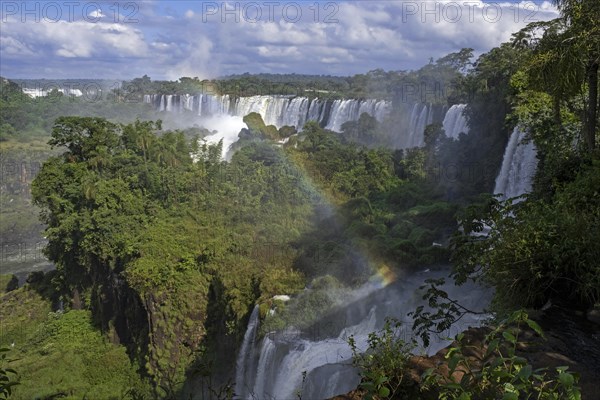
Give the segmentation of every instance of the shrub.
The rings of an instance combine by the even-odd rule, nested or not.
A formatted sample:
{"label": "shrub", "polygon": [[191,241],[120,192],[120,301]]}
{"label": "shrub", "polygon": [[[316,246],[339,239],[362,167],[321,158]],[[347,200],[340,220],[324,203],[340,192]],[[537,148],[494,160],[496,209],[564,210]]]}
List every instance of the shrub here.
{"label": "shrub", "polygon": [[[436,394],[440,400],[453,399],[467,400],[472,399],[492,399],[515,400],[527,398],[546,399],[563,399],[576,400],[581,399],[580,391],[576,384],[578,380],[578,375],[567,371],[569,367],[557,367],[555,376],[550,376],[546,368],[534,369],[524,358],[517,355],[516,351],[520,344],[519,337],[521,327],[525,325],[534,330],[538,335],[543,336],[541,328],[520,309],[512,314],[487,336],[480,351],[474,351],[464,344],[465,334],[458,335],[456,345],[450,347],[446,354],[448,373],[443,373],[435,369],[428,369],[422,376],[423,382],[422,391]],[[478,353],[484,354],[481,358],[477,357]]]}
{"label": "shrub", "polygon": [[[458,233],[453,240],[454,259],[458,274],[463,277],[476,275],[496,287],[495,303],[498,309],[514,309],[522,307],[539,307],[551,300],[579,308],[591,307],[600,300],[600,269],[596,267],[600,258],[600,248],[597,243],[600,231],[600,162],[596,162],[582,170],[574,181],[562,186],[551,200],[537,200],[529,199],[514,205],[512,200],[501,202],[491,198],[482,208],[471,207],[462,219],[463,232]],[[480,232],[485,225],[492,228],[487,236],[474,236],[473,232]]]}
{"label": "shrub", "polygon": [[378,332],[370,333],[368,339],[368,348],[363,354],[358,347],[354,336],[350,336],[348,341],[353,353],[353,365],[358,368],[361,378],[360,387],[366,391],[365,399],[379,399],[404,398],[415,391],[414,381],[408,375],[406,367],[412,351],[416,346],[414,342],[408,343],[399,338],[400,321],[392,319],[387,319],[383,329]]}

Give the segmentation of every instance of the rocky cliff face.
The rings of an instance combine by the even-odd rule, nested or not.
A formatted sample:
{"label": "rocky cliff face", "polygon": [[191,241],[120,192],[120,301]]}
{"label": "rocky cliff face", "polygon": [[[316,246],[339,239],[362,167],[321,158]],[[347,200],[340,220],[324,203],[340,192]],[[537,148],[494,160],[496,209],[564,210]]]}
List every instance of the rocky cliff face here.
{"label": "rocky cliff face", "polygon": [[175,289],[167,287],[150,289],[132,285],[113,271],[107,271],[105,282],[96,286],[96,293],[91,297],[98,299],[93,314],[102,319],[102,324],[110,333],[113,340],[127,346],[130,354],[135,358],[150,376],[157,388],[159,397],[173,398],[181,388],[187,370],[198,356],[197,352],[206,334],[204,325],[206,318],[207,297],[205,279],[196,271],[180,272],[178,277],[173,277],[174,281],[181,284]]}
{"label": "rocky cliff face", "polygon": [[47,150],[11,149],[0,149],[0,262],[2,266],[2,273],[13,273],[17,275],[21,284],[25,281],[27,274],[35,270],[49,270],[52,266],[42,253],[43,248],[47,242],[43,236],[44,226],[38,220],[39,209],[32,204],[31,193],[31,183],[39,171],[44,160],[52,154]]}

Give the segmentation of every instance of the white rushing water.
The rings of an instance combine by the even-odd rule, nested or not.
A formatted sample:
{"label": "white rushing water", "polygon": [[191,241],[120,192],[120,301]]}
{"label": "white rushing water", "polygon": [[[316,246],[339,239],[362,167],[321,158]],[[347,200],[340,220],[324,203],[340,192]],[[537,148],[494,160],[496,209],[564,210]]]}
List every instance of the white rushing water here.
{"label": "white rushing water", "polygon": [[452,106],[447,112],[443,121],[443,126],[446,136],[450,138],[458,139],[460,133],[468,134],[468,130],[467,121],[464,115],[464,111],[466,107],[466,104],[458,104]]}
{"label": "white rushing water", "polygon": [[284,111],[286,111],[289,99],[284,97],[266,96],[253,96],[249,97],[242,97],[238,98],[235,107],[235,115],[243,117],[253,112],[259,113],[262,117],[266,125],[274,125],[278,127],[282,126],[280,121],[283,119]]}
{"label": "white rushing water", "polygon": [[236,393],[243,393],[244,389],[243,384],[253,386],[255,376],[247,376],[247,372],[251,370],[251,364],[256,354],[252,351],[255,342],[258,329],[259,319],[259,307],[256,305],[250,317],[248,325],[238,357],[236,365],[236,372],[241,376],[236,376],[236,385],[235,389]]}
{"label": "white rushing water", "polygon": [[23,93],[33,98],[42,97],[48,96],[53,89],[55,89],[59,92],[67,96],[81,97],[83,94],[81,90],[67,87],[63,88],[59,87],[52,88],[50,84],[48,87],[40,88],[22,88]]}
{"label": "white rushing water", "polygon": [[227,95],[213,95],[209,94],[189,95],[144,95],[144,102],[153,104],[157,111],[182,112],[189,110],[200,116],[232,115],[242,117],[252,112],[260,113],[266,125],[273,125],[279,128],[286,125],[301,129],[307,121],[316,121],[328,129],[340,132],[342,124],[349,121],[357,121],[362,113],[367,113],[381,122],[390,110],[391,105],[388,101],[371,99],[361,100],[357,99],[333,100],[310,99],[306,97],[276,96],[269,95],[242,97],[233,100]]}
{"label": "white rushing water", "polygon": [[[190,111],[201,117],[225,115],[243,117],[252,112],[260,113],[266,125],[273,125],[278,128],[285,126],[293,126],[300,130],[307,121],[315,121],[327,129],[340,133],[343,123],[350,121],[357,121],[364,112],[382,122],[392,109],[390,101],[371,99],[351,99],[331,100],[302,97],[263,95],[241,97],[233,99],[228,95],[217,95],[207,94],[187,95],[144,95],[144,102],[153,104],[157,111],[181,112]],[[426,103],[416,103],[409,106],[406,124],[407,129],[398,140],[397,147],[404,148],[422,146],[424,142],[424,131],[426,126],[434,122],[434,106]],[[460,133],[468,134],[468,127],[464,112],[467,104],[457,104],[449,108],[443,115],[443,126],[447,137],[457,139]],[[438,106],[438,115],[435,122],[441,122]]]}
{"label": "white rushing water", "polygon": [[513,131],[506,147],[500,172],[496,179],[495,185],[494,194],[502,194],[502,200],[521,195],[530,191],[537,166],[538,161],[536,156],[537,152],[535,146],[532,141],[525,143],[521,143],[526,134],[516,126]]}
{"label": "white rushing water", "polygon": [[207,129],[216,132],[211,135],[204,137],[202,140],[209,144],[218,144],[221,140],[223,141],[222,158],[229,161],[231,155],[230,148],[239,138],[239,133],[242,128],[247,128],[241,117],[226,115],[216,115],[214,116],[207,117],[202,120],[203,126]]}
{"label": "white rushing water", "polygon": [[422,103],[417,103],[413,105],[408,125],[408,137],[404,147],[416,147],[424,145],[424,132],[427,125],[433,123],[433,107]]}
{"label": "white rushing water", "polygon": [[[232,98],[226,95],[198,94],[200,95],[144,95],[144,102],[153,104],[156,110],[180,113],[189,111],[201,117],[225,115],[243,117],[252,112],[259,113],[267,125],[273,125],[278,128],[285,126],[293,126],[300,130],[307,121],[315,121],[325,128],[334,131],[340,132],[344,123],[350,121],[358,121],[362,114],[366,113],[381,122],[393,111],[390,101],[371,99],[348,99],[332,100],[315,98],[267,95]],[[404,124],[399,124],[407,128],[399,130],[400,134],[395,140],[397,148],[408,148],[422,146],[424,142],[424,133],[426,126],[434,122],[443,123],[447,136],[457,138],[461,132],[468,133],[468,128],[464,114],[465,104],[454,105],[444,113],[445,109],[430,104],[422,103],[406,104],[407,108]]]}
{"label": "white rushing water", "polygon": [[355,100],[335,100],[332,105],[328,122],[325,129],[327,129],[339,132],[343,123],[357,120],[359,116],[358,112],[360,108],[359,102]]}
{"label": "white rushing water", "polygon": [[[360,380],[356,370],[351,366],[352,352],[347,339],[354,336],[357,348],[362,351],[368,348],[368,334],[382,328],[386,317],[394,317],[406,322],[401,333],[408,341],[411,323],[405,315],[424,302],[418,289],[426,278],[444,277],[448,273],[439,271],[416,274],[380,289],[368,284],[352,293],[344,300],[344,304],[315,324],[302,332],[292,327],[280,332],[271,332],[260,341],[256,340],[257,318],[253,312],[239,353],[236,374],[236,399],[265,399],[282,400],[295,399],[299,390],[303,398],[314,400],[323,399],[348,392],[356,387]],[[480,310],[488,304],[489,296],[486,290],[472,285],[465,285],[459,288],[449,284],[444,289],[455,299],[467,307]],[[441,337],[433,337],[427,353],[432,354],[451,343],[444,338],[452,337],[469,326],[480,325],[480,317],[468,316]]]}

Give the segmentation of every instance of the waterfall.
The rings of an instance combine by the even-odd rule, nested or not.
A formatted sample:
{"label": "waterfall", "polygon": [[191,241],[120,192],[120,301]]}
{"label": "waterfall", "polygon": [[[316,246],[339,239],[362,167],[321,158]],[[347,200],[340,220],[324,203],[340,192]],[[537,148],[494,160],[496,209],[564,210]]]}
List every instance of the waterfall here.
{"label": "waterfall", "polygon": [[374,110],[376,102],[376,100],[372,99],[368,99],[363,101],[359,104],[357,116],[359,117],[363,114],[361,113],[366,113],[372,116],[376,115],[375,114]]}
{"label": "waterfall", "polygon": [[193,110],[193,104],[194,96],[193,96],[186,94],[182,96],[184,100],[183,103],[183,109],[191,111]]}
{"label": "waterfall", "polygon": [[250,394],[247,388],[252,388],[254,385],[254,379],[256,375],[256,370],[253,364],[254,358],[254,352],[250,350],[255,349],[256,332],[257,334],[259,323],[259,308],[257,304],[254,308],[249,321],[238,357],[236,365],[236,383],[235,390],[238,395],[244,398]]}
{"label": "waterfall", "polygon": [[165,98],[165,111],[173,111],[173,95],[166,95]]}
{"label": "waterfall", "polygon": [[201,116],[202,107],[203,99],[203,94],[201,94],[197,96],[193,96],[193,103],[192,110],[196,115]]}
{"label": "waterfall", "polygon": [[[83,96],[83,92],[79,89],[75,89],[70,87],[61,88],[53,84],[49,84],[49,85],[43,88],[38,87],[34,88],[21,88],[22,92],[32,98],[43,97],[48,96],[52,90],[56,89],[58,92],[62,93],[66,96],[80,97]],[[91,92],[87,92],[86,94],[91,94]]]}
{"label": "waterfall", "polygon": [[253,112],[259,113],[262,117],[266,125],[274,125],[278,127],[282,126],[281,122],[284,116],[284,112],[287,108],[289,102],[289,98],[280,96],[253,96],[249,97],[242,97],[238,98],[235,108],[235,115],[243,117]]}
{"label": "waterfall", "polygon": [[426,105],[424,105],[418,119],[416,127],[416,131],[418,134],[418,136],[414,136],[415,140],[413,143],[413,146],[419,146],[423,145],[424,141],[424,132],[426,127],[429,120],[429,107]]}
{"label": "waterfall", "polygon": [[494,193],[497,194],[503,194],[502,198],[503,200],[529,192],[531,190],[533,178],[537,167],[536,149],[533,142],[521,143],[526,134],[517,126],[513,131],[506,147],[500,172],[496,179]]}
{"label": "waterfall", "polygon": [[231,106],[230,101],[229,95],[203,95],[202,98],[203,101],[202,106],[202,110],[200,115],[205,116],[210,116],[229,115]]}
{"label": "waterfall", "polygon": [[414,104],[411,112],[408,127],[409,125],[408,135],[408,139],[406,145],[401,147],[411,147],[415,133],[418,116],[419,104]]}
{"label": "waterfall", "polygon": [[[358,374],[351,369],[352,351],[347,341],[350,336],[354,336],[357,348],[363,351],[367,350],[369,333],[377,330],[377,307],[373,305],[365,319],[353,326],[343,328],[337,337],[320,341],[314,341],[309,339],[287,338],[279,341],[290,349],[278,364],[277,373],[269,384],[270,390],[254,393],[259,398],[292,399],[296,391],[302,387],[302,374],[297,372],[307,371],[307,379],[309,390],[302,390],[303,397],[311,399],[332,397],[340,393],[339,388],[351,390],[357,386],[360,381]],[[317,371],[322,367],[336,364],[337,370],[334,378],[340,376],[343,370],[352,378],[346,381],[339,381]],[[325,381],[326,385],[318,381]]]}
{"label": "waterfall", "polygon": [[377,120],[381,122],[386,117],[390,110],[390,104],[386,101],[380,101],[373,99],[368,99],[361,102],[359,108],[358,114],[356,117],[357,120],[364,112],[372,116]]}
{"label": "waterfall", "polygon": [[143,102],[148,103],[153,105],[157,111],[165,111],[179,113],[186,111],[190,111],[199,116],[226,115],[230,113],[230,99],[229,95],[213,95],[205,94],[193,95],[186,94],[182,95],[143,95]]}
{"label": "waterfall", "polygon": [[466,104],[458,104],[452,106],[447,112],[444,118],[443,122],[443,126],[445,133],[448,138],[458,139],[460,133],[468,133],[467,121],[464,115],[464,111],[466,107]]}
{"label": "waterfall", "polygon": [[295,127],[300,130],[307,121],[315,121],[328,129],[339,132],[343,123],[350,121],[357,121],[362,113],[367,113],[381,122],[390,111],[390,103],[383,100],[368,99],[364,100],[349,99],[332,101],[328,100],[314,99],[310,100],[306,97],[273,96],[267,95],[244,97],[239,97],[233,103],[229,95],[220,95],[204,94],[192,95],[186,94],[184,95],[144,95],[143,101],[153,105],[157,111],[180,112],[190,111],[201,117],[209,116],[228,115],[243,117],[253,112],[260,113],[266,125],[273,125],[279,128],[286,125]]}
{"label": "waterfall", "polygon": [[335,100],[332,105],[328,121],[325,127],[330,130],[340,132],[342,124],[349,121],[357,121],[362,113],[366,113],[374,117],[379,121],[382,121],[385,116],[389,111],[389,103],[385,101],[379,101],[372,99],[362,100],[349,99],[345,100]]}
{"label": "waterfall", "polygon": [[422,109],[425,106],[421,103],[415,103],[411,104],[403,103],[399,106],[395,107],[392,111],[392,118],[394,119],[397,129],[394,140],[394,147],[406,149],[409,148],[414,147],[416,142],[419,142],[419,137],[424,135],[417,132],[418,130],[419,119]]}
{"label": "waterfall", "polygon": [[[259,359],[258,367],[257,367],[255,384],[253,388],[249,393],[250,397],[245,397],[251,399],[260,399],[264,397],[256,397],[256,393],[265,393],[265,382],[267,381],[267,377],[270,371],[272,371],[272,362],[275,355],[276,349],[275,343],[268,337],[264,337],[261,349]],[[239,398],[242,399],[246,398]]]}
{"label": "waterfall", "polygon": [[356,120],[355,116],[358,110],[359,104],[357,100],[335,100],[333,103],[330,114],[329,120],[326,126],[326,129],[339,132],[341,129],[342,124],[348,121]]}
{"label": "waterfall", "polygon": [[383,120],[390,111],[390,103],[389,103],[385,101],[378,101],[374,106],[373,114],[372,115],[379,121],[383,121]]}
{"label": "waterfall", "polygon": [[324,108],[324,102],[318,99],[313,99],[310,103],[307,117],[307,121],[315,121],[321,124],[323,118]]}
{"label": "waterfall", "polygon": [[[418,289],[426,279],[447,276],[446,270],[416,274],[382,288],[370,282],[355,291],[332,295],[339,299],[339,306],[313,325],[301,331],[291,326],[282,331],[268,333],[259,344],[246,339],[255,335],[256,326],[251,319],[243,342],[252,343],[241,350],[244,354],[239,354],[236,387],[236,399],[262,399],[285,400],[296,398],[296,393],[300,392],[303,398],[315,400],[328,398],[348,392],[358,385],[360,378],[352,363],[352,351],[347,341],[350,336],[354,337],[358,351],[363,352],[368,348],[368,334],[382,328],[386,317],[394,317],[404,322],[400,334],[404,337],[411,335],[410,322],[405,315],[423,303],[422,294]],[[489,300],[489,295],[485,289],[469,284],[458,288],[450,283],[442,288],[468,308],[481,309]],[[428,354],[432,354],[450,343],[444,337],[452,337],[469,326],[480,326],[480,317],[466,315],[459,325],[439,336],[432,336]],[[307,376],[303,382],[303,372]]]}
{"label": "waterfall", "polygon": [[224,114],[216,114],[203,118],[202,123],[203,126],[210,131],[217,131],[213,134],[205,137],[202,140],[209,144],[216,144],[220,141],[223,140],[222,159],[229,160],[232,154],[230,151],[232,146],[239,138],[239,132],[246,126],[241,117]]}
{"label": "waterfall", "polygon": [[281,125],[284,126],[294,126],[300,129],[302,128],[307,120],[309,112],[309,99],[304,97],[296,97],[290,101],[282,116]]}
{"label": "waterfall", "polygon": [[[408,148],[422,146],[425,141],[424,131],[427,126],[433,123],[442,123],[447,136],[457,138],[460,132],[468,133],[468,129],[467,122],[464,116],[464,110],[467,104],[458,104],[453,106],[448,109],[442,106],[422,103],[407,104],[405,103],[394,110],[395,116],[393,116],[398,122],[398,132],[394,140],[394,146],[400,148]],[[389,104],[383,103],[377,103],[374,108],[375,115],[381,115],[377,119],[382,120],[389,113],[390,109]]]}
{"label": "waterfall", "polygon": [[415,103],[412,110],[409,122],[409,133],[406,147],[415,147],[423,145],[424,141],[424,131],[428,123],[433,122],[433,115],[432,108],[425,104]]}

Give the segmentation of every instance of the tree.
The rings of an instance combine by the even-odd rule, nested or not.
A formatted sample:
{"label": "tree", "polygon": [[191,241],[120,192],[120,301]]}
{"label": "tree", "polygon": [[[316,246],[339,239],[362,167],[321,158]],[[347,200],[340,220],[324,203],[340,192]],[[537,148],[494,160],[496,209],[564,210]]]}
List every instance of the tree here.
{"label": "tree", "polygon": [[147,163],[149,159],[149,153],[153,146],[153,144],[156,140],[156,131],[160,131],[162,127],[162,122],[159,120],[155,122],[153,121],[142,121],[136,120],[135,123],[123,127],[123,140],[126,147],[143,156],[144,162]]}
{"label": "tree", "polygon": [[473,48],[462,48],[459,52],[451,53],[437,60],[436,63],[439,65],[446,65],[464,73],[471,64],[470,60],[473,56]]}
{"label": "tree", "polygon": [[[567,28],[562,19],[556,19],[551,21],[535,22],[513,35],[513,45],[531,51],[524,69],[527,77],[527,88],[547,93],[552,97],[553,105],[554,122],[556,126],[560,127],[562,123],[561,118],[561,103],[579,94],[585,79],[584,64],[581,59],[581,52],[571,42]],[[541,33],[541,37],[537,36]]]}
{"label": "tree", "polygon": [[[541,51],[538,57],[546,57],[547,61],[543,65],[550,70],[554,69],[558,73],[553,75],[551,82],[555,82],[555,87],[562,88],[561,80],[567,79],[566,84],[575,86],[578,90],[583,84],[587,84],[587,97],[586,101],[584,138],[589,151],[594,151],[596,143],[598,104],[598,78],[600,62],[600,13],[600,2],[593,0],[554,0],[561,13],[560,20],[564,27],[558,35],[558,42],[556,34],[549,35],[547,40],[554,44],[554,51]],[[550,64],[558,60],[573,61],[568,64],[569,68],[554,67]],[[577,78],[572,81],[568,77],[574,73],[578,73]],[[543,46],[547,44],[542,40],[539,44]],[[561,73],[568,72],[566,76]],[[580,75],[584,76],[583,81]]]}
{"label": "tree", "polygon": [[342,132],[342,138],[349,141],[352,141],[366,145],[376,145],[379,134],[378,129],[379,128],[377,120],[373,117],[366,113],[362,113],[360,116],[358,121],[348,121],[342,124],[341,128]]}
{"label": "tree", "polygon": [[586,123],[586,141],[590,150],[595,149],[595,139],[597,127],[598,93],[598,77],[600,62],[600,2],[593,0],[555,0],[569,29],[575,44],[582,52],[587,59],[585,69],[588,88],[588,105]]}
{"label": "tree", "polygon": [[68,148],[71,157],[78,161],[85,161],[97,155],[98,148],[104,146],[109,151],[115,149],[119,142],[119,126],[101,118],[85,117],[59,117],[56,121],[52,133],[52,137],[48,143],[54,147],[60,147],[64,146]]}
{"label": "tree", "polygon": [[311,148],[314,152],[325,147],[328,137],[327,133],[319,126],[317,122],[313,121],[310,121],[305,124],[303,131],[307,138],[307,141],[311,144]]}

